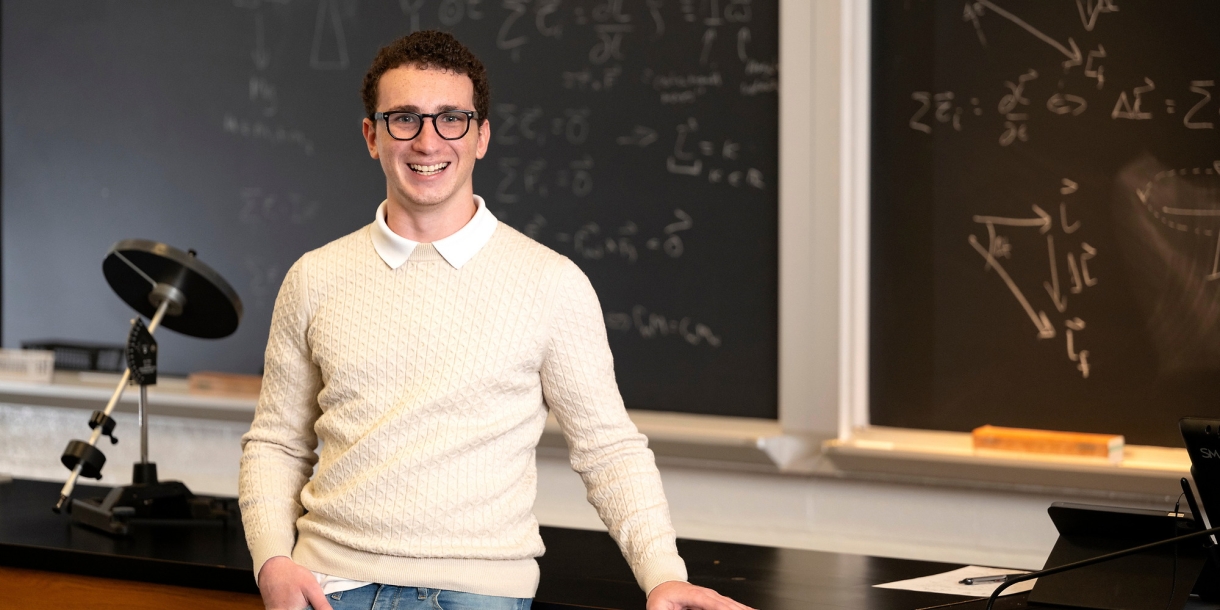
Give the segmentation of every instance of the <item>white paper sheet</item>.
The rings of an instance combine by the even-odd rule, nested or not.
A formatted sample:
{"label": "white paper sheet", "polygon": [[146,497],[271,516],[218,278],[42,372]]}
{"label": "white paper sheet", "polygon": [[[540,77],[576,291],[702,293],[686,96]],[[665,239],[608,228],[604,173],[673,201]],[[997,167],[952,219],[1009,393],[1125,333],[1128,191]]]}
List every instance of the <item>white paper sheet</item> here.
{"label": "white paper sheet", "polygon": [[[991,583],[971,585],[964,585],[959,582],[966,578],[1002,574],[1023,574],[1027,571],[975,566],[968,566],[953,571],[912,579],[876,585],[873,587],[976,597],[989,597],[1001,583]],[[1035,579],[1012,585],[1003,591],[1002,596],[1028,591],[1037,583]]]}

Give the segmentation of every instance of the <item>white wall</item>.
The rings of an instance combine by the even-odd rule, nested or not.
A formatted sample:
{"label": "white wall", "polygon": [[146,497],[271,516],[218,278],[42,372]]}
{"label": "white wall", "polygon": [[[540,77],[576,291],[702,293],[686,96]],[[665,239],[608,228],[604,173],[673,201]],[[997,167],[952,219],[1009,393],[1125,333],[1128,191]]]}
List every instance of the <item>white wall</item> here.
{"label": "white wall", "polygon": [[[1056,537],[1044,510],[1052,501],[1075,499],[1070,497],[755,472],[737,472],[661,464],[661,468],[676,529],[681,537],[775,546],[1027,568],[1040,566]],[[150,419],[150,458],[157,463],[161,478],[183,480],[197,493],[235,496],[240,453],[239,440],[248,423],[157,415]],[[90,410],[69,408],[0,404],[0,473],[29,478],[62,481],[68,473],[57,461],[69,438],[85,438]],[[593,509],[587,504],[582,483],[562,455],[546,452],[539,459],[539,495],[534,509],[542,524],[589,529],[603,529]],[[108,458],[104,483],[116,485],[130,483],[131,465],[138,457],[135,415],[118,413],[119,445],[102,447]]]}

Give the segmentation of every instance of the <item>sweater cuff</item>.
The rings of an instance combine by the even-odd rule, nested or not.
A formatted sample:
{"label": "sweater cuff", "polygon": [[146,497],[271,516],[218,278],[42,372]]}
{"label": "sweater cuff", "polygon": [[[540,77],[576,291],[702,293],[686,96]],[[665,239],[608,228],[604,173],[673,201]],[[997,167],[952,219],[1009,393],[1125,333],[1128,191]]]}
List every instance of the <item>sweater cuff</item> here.
{"label": "sweater cuff", "polygon": [[687,582],[688,575],[684,560],[679,555],[675,554],[660,554],[642,562],[634,571],[639,585],[646,595],[650,594],[653,588],[664,582],[673,581]]}
{"label": "sweater cuff", "polygon": [[285,556],[291,558],[296,536],[286,536],[267,534],[255,540],[249,541],[249,547],[253,563],[253,572],[256,584],[262,567],[269,559],[278,556]]}

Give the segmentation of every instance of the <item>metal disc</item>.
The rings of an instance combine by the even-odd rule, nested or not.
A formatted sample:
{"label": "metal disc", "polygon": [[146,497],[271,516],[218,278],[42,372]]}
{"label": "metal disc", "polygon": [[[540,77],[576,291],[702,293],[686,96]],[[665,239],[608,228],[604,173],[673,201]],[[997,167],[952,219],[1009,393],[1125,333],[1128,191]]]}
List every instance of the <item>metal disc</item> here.
{"label": "metal disc", "polygon": [[194,255],[151,240],[127,239],[117,243],[111,248],[103,262],[103,272],[108,283],[120,298],[142,315],[150,319],[156,313],[157,303],[169,292],[173,304],[162,321],[163,326],[185,335],[202,338],[220,338],[232,334],[237,328],[243,313],[241,300],[233,289],[217,272],[196,259]]}

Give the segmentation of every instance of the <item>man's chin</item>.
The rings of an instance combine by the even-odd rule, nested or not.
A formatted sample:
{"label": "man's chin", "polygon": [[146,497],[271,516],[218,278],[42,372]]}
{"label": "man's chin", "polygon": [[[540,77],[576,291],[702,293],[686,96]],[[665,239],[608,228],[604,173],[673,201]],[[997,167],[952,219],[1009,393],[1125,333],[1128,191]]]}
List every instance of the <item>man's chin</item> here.
{"label": "man's chin", "polygon": [[413,209],[436,209],[442,207],[452,199],[453,193],[417,192],[407,192],[402,195],[401,200],[406,207]]}

